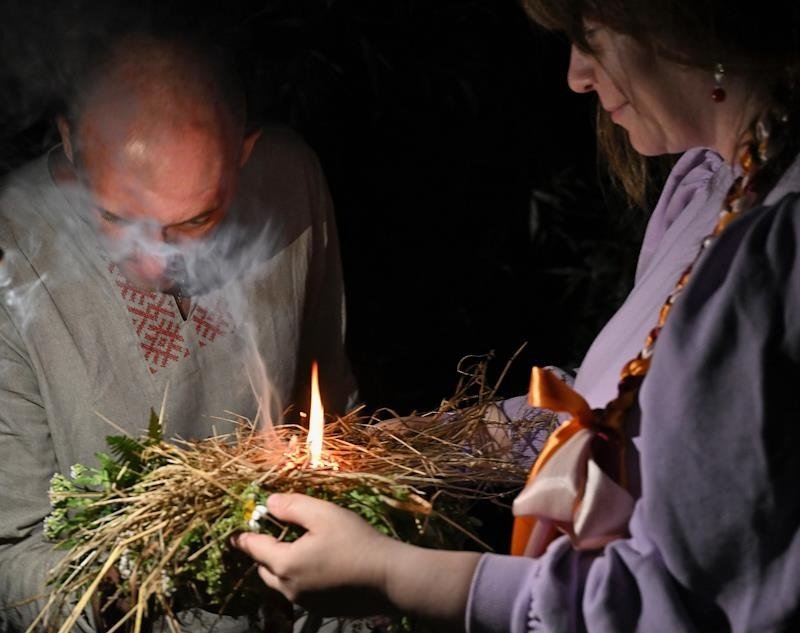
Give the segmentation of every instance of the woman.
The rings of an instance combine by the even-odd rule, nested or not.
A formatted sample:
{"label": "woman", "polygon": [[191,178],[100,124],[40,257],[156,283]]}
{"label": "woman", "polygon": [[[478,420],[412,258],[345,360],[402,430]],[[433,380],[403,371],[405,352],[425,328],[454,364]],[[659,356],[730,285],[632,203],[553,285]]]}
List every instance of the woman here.
{"label": "woman", "polygon": [[[267,584],[315,611],[344,614],[401,611],[439,623],[437,629],[480,631],[780,631],[800,628],[800,498],[796,493],[800,462],[796,457],[800,401],[795,392],[800,376],[800,148],[799,12],[794,3],[767,1],[744,6],[715,0],[574,0],[527,0],[531,15],[545,26],[564,30],[573,41],[568,82],[578,92],[596,92],[603,111],[639,155],[650,156],[707,147],[723,160],[712,170],[736,177],[723,201],[709,199],[720,219],[700,245],[699,258],[670,293],[658,323],[635,362],[626,366],[619,398],[609,405],[631,429],[639,422],[641,494],[628,524],[629,533],[596,550],[576,549],[565,535],[559,538],[538,558],[424,550],[384,538],[346,510],[300,495],[274,495],[268,507],[276,517],[302,525],[309,531],[295,543],[278,543],[266,536],[242,534],[236,543],[261,563],[260,574]],[[691,177],[700,154],[693,150],[677,163],[659,206],[681,216],[687,189],[697,189]],[[634,156],[614,150],[612,160],[624,182],[641,176]],[[647,268],[649,256],[646,243],[641,256]],[[612,138],[601,120],[601,138]],[[648,233],[661,230],[651,222]]]}

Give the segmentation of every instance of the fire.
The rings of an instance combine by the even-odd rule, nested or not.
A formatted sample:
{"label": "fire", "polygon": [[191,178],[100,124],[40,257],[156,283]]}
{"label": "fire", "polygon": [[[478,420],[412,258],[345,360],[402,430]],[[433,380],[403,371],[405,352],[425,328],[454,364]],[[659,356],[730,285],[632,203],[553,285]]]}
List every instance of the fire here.
{"label": "fire", "polygon": [[310,458],[310,467],[317,467],[321,465],[323,441],[324,412],[320,396],[318,374],[318,366],[315,361],[312,365],[311,392],[311,401],[307,442]]}

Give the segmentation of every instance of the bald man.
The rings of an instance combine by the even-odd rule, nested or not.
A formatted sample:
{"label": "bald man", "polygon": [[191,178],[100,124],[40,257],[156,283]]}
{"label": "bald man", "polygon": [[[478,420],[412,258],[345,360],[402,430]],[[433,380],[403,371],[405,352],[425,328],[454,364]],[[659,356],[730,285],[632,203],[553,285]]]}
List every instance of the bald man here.
{"label": "bald man", "polygon": [[[93,464],[106,435],[117,433],[98,413],[135,436],[141,433],[151,408],[158,408],[166,393],[166,435],[195,439],[230,430],[231,413],[252,419],[290,404],[302,405],[312,359],[319,360],[326,408],[342,411],[354,390],[343,348],[344,308],[340,263],[331,202],[323,174],[313,153],[292,133],[277,128],[246,131],[243,93],[222,64],[189,43],[138,35],[121,40],[83,82],[69,114],[57,122],[63,143],[10,177],[0,192],[0,249],[6,253],[0,267],[0,631],[25,631],[43,603],[22,601],[46,593],[43,581],[58,557],[42,535],[42,519],[49,513],[48,484],[53,473],[67,473],[74,463]],[[199,616],[187,629],[207,629],[209,624]],[[79,626],[88,632],[93,626],[87,617]]]}

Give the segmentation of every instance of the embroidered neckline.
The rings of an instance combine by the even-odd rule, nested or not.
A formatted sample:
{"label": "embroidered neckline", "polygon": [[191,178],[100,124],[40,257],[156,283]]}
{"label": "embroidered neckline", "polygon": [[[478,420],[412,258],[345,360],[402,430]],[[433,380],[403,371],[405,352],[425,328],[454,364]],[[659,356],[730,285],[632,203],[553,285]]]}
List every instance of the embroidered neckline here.
{"label": "embroidered neckline", "polygon": [[138,339],[141,352],[151,375],[193,355],[185,335],[193,331],[199,348],[205,347],[233,331],[233,319],[221,299],[205,307],[197,299],[185,320],[181,317],[173,296],[139,288],[130,282],[122,273],[116,264],[110,263],[108,269],[112,280],[131,318],[134,332]]}

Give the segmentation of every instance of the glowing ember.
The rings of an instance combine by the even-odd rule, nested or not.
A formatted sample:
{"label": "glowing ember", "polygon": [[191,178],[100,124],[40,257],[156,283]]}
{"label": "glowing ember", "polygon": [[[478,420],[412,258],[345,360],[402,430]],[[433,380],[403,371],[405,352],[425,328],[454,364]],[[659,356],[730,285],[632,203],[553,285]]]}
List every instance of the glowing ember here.
{"label": "glowing ember", "polygon": [[311,467],[320,467],[322,454],[323,438],[324,412],[320,396],[318,376],[318,366],[315,361],[312,365],[311,396],[311,403],[309,421],[309,427],[307,439]]}

